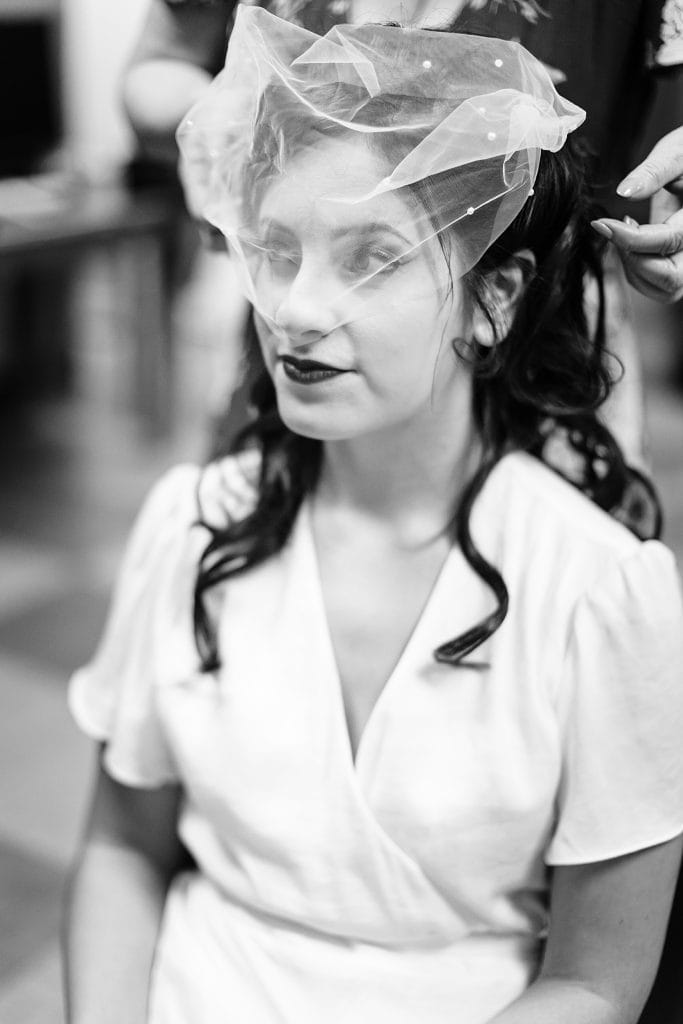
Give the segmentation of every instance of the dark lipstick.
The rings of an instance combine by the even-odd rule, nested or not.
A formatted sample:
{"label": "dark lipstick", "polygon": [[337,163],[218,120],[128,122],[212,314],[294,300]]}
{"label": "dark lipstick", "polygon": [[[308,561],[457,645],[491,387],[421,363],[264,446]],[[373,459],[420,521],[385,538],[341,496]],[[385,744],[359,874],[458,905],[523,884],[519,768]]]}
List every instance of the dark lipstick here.
{"label": "dark lipstick", "polygon": [[310,359],[302,359],[288,355],[280,357],[284,372],[290,380],[303,384],[315,384],[336,377],[348,371]]}

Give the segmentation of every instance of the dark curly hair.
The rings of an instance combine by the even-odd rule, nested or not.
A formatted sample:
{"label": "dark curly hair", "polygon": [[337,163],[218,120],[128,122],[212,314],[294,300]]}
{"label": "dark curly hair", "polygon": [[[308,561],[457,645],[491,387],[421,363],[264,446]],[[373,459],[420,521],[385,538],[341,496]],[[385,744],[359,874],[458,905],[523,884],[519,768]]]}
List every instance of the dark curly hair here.
{"label": "dark curly hair", "polygon": [[[462,634],[441,644],[434,653],[435,659],[458,666],[500,626],[508,610],[508,592],[501,574],[479,551],[470,533],[470,513],[492,470],[505,453],[516,450],[530,453],[566,476],[566,470],[552,462],[549,454],[559,438],[573,456],[571,480],[581,491],[643,539],[659,535],[661,524],[660,506],[649,482],[626,464],[617,442],[596,414],[611,389],[615,361],[605,350],[602,263],[602,244],[589,225],[596,214],[586,182],[586,157],[568,144],[558,153],[542,152],[534,191],[514,220],[464,279],[465,286],[490,323],[494,333],[493,347],[473,346],[458,354],[469,361],[473,380],[473,416],[482,444],[482,459],[453,509],[448,530],[472,568],[495,593],[496,610]],[[213,457],[258,448],[262,457],[257,501],[251,514],[220,529],[203,521],[211,536],[200,561],[195,589],[194,616],[196,639],[204,671],[214,670],[220,662],[216,631],[207,607],[207,592],[229,577],[244,572],[280,551],[288,538],[304,497],[315,489],[321,464],[322,443],[293,433],[279,417],[274,387],[263,363],[251,318],[249,336],[252,417],[233,439],[219,436]],[[531,250],[536,260],[506,337],[501,340],[488,284],[496,269],[509,263],[521,249]],[[262,108],[261,131],[254,143],[250,170],[254,202],[259,202],[260,170],[270,162],[276,133],[292,147],[303,147],[319,129],[302,115],[300,105],[292,112],[298,119],[286,133]],[[409,187],[428,212],[433,192],[463,189],[463,169],[443,173]],[[600,306],[590,325],[585,308],[586,282],[596,285]],[[374,105],[385,103],[386,118],[393,117],[392,96],[371,100]],[[287,117],[286,105],[277,102],[270,108]],[[439,239],[447,257],[449,242],[447,233]],[[384,145],[382,133],[372,136],[373,144]],[[493,173],[485,165],[467,173]],[[368,117],[367,103],[358,116]]]}

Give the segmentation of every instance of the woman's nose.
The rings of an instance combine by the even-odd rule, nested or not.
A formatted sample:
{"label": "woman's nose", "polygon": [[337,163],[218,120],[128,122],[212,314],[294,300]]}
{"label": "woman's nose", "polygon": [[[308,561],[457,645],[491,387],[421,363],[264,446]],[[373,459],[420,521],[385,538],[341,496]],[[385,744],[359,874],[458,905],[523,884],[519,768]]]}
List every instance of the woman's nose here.
{"label": "woman's nose", "polygon": [[330,332],[336,325],[332,296],[329,283],[325,282],[322,274],[302,265],[290,286],[282,297],[274,316],[275,323],[288,337],[292,343],[307,344]]}

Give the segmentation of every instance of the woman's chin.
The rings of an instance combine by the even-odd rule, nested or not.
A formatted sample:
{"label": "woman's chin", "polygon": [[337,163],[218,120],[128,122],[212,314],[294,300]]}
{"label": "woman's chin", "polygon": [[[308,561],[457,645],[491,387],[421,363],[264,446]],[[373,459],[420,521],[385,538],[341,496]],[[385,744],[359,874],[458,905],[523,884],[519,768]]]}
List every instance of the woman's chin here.
{"label": "woman's chin", "polygon": [[302,408],[298,403],[293,403],[278,395],[278,410],[283,423],[294,433],[313,440],[326,441],[334,441],[347,440],[364,432],[359,429],[359,423],[350,414],[344,415],[337,410],[306,407]]}

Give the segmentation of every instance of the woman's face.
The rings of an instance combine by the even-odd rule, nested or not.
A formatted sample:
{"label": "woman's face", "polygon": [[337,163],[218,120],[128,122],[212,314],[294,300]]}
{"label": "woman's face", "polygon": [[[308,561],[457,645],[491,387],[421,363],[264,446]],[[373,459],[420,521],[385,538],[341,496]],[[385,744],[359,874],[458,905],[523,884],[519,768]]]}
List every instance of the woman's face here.
{"label": "woman's face", "polygon": [[329,196],[339,192],[339,183],[356,194],[368,193],[385,173],[379,161],[363,141],[328,140],[294,158],[286,172],[266,192],[258,214],[256,258],[250,268],[257,299],[255,320],[264,358],[275,385],[280,416],[295,433],[323,440],[342,440],[398,427],[417,417],[432,417],[453,400],[455,383],[466,371],[454,356],[450,341],[466,333],[464,291],[452,278],[437,239],[418,244],[424,236],[424,215],[393,191],[358,204],[330,201]]}

